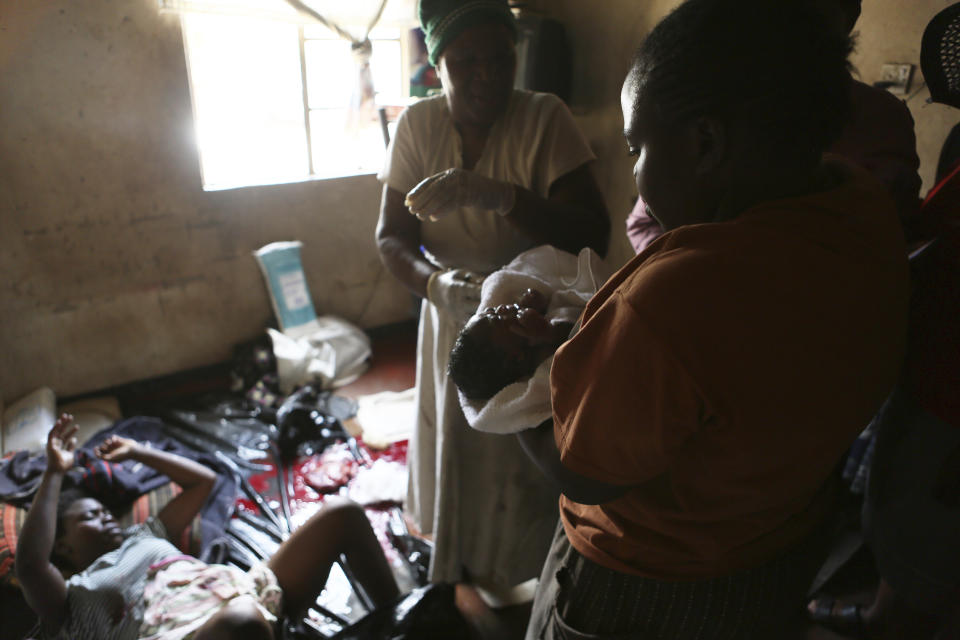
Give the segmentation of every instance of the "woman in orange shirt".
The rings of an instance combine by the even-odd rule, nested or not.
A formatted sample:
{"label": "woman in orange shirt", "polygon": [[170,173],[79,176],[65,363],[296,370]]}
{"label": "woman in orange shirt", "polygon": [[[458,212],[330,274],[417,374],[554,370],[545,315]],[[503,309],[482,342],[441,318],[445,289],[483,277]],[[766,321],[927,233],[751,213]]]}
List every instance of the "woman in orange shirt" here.
{"label": "woman in orange shirt", "polygon": [[802,3],[772,3],[767,0],[687,0],[655,28],[639,49],[621,95],[626,134],[639,192],[666,233],[614,275],[587,304],[578,333],[557,350],[551,372],[553,422],[520,434],[527,451],[561,483],[561,524],[542,574],[527,638],[781,638],[802,617],[805,591],[825,552],[823,531],[835,505],[835,467],[894,386],[904,350],[908,288],[904,242],[895,207],[880,183],[860,168],[821,155],[841,131],[848,108],[850,42]]}

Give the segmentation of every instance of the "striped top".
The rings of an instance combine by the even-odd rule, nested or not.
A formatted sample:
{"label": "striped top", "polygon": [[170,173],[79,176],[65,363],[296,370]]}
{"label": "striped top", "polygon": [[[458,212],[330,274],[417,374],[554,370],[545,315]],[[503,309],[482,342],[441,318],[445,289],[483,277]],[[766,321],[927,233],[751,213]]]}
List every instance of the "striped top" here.
{"label": "striped top", "polygon": [[165,527],[158,519],[152,517],[142,524],[132,526],[124,532],[125,538],[120,547],[101,556],[85,570],[71,577],[67,582],[67,617],[56,638],[60,639],[135,640],[138,636],[144,612],[143,594],[149,567],[162,559],[182,554],[168,539]]}

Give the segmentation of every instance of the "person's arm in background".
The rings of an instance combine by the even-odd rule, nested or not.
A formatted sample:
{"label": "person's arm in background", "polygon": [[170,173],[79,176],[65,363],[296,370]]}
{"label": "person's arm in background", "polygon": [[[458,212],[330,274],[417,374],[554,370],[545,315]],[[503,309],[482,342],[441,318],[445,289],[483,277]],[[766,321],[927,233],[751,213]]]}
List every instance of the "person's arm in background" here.
{"label": "person's arm in background", "polygon": [[609,245],[610,221],[603,197],[589,167],[585,164],[554,181],[549,190],[548,198],[543,198],[532,191],[514,185],[515,197],[514,207],[505,215],[507,220],[539,244],[548,244],[577,255],[583,247],[589,247],[602,257],[606,256]]}
{"label": "person's arm in background", "polygon": [[568,469],[561,463],[560,454],[554,439],[553,420],[548,420],[537,427],[518,432],[517,437],[523,449],[545,476],[556,485],[567,498],[581,504],[595,505],[604,503],[620,497],[632,488],[631,486],[618,486],[592,479]]}
{"label": "person's arm in background", "polygon": [[651,242],[664,233],[661,225],[650,215],[642,198],[638,196],[636,203],[626,219],[626,232],[628,239],[636,254],[641,253]]}
{"label": "person's arm in background", "polygon": [[37,614],[46,635],[54,636],[62,625],[66,615],[67,588],[63,576],[51,560],[56,534],[57,510],[59,496],[64,476],[75,464],[76,435],[78,428],[69,414],[62,414],[55,423],[48,435],[46,447],[47,465],[19,536],[15,560],[15,570],[27,603]]}
{"label": "person's arm in background", "polygon": [[164,506],[158,515],[158,519],[163,523],[171,540],[176,540],[199,512],[213,488],[217,477],[214,471],[203,465],[178,455],[143,445],[134,440],[117,436],[111,436],[96,448],[97,455],[104,460],[110,462],[121,462],[125,460],[134,460],[144,464],[167,476],[184,490]]}

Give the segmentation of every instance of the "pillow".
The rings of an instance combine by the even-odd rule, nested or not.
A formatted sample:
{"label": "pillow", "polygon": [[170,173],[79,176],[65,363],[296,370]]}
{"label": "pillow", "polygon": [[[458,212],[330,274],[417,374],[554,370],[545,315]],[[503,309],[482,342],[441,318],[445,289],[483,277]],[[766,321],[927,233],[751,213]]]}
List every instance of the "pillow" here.
{"label": "pillow", "polygon": [[56,396],[50,388],[41,387],[9,406],[2,414],[2,429],[0,433],[0,454],[21,450],[40,451],[44,449],[47,436],[56,419]]}
{"label": "pillow", "polygon": [[111,426],[123,418],[118,401],[115,396],[101,396],[74,401],[58,407],[57,414],[68,413],[74,417],[74,421],[78,428],[77,439],[81,445],[85,443],[94,435],[100,431]]}
{"label": "pillow", "polygon": [[[10,585],[18,586],[13,569],[15,555],[19,533],[26,518],[27,510],[0,501],[0,586]],[[156,516],[167,502],[183,490],[175,483],[171,482],[136,498],[127,509],[117,515],[119,523],[124,528],[144,522],[149,516]],[[201,541],[200,515],[197,515],[178,540],[173,541],[180,550],[193,555],[199,552]]]}

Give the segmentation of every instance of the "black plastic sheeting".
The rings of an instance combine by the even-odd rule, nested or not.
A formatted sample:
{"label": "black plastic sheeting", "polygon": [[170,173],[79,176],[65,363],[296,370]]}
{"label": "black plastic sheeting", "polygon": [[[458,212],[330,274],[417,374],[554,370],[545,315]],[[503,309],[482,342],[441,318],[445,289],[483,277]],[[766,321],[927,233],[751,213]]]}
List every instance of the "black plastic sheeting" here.
{"label": "black plastic sheeting", "polygon": [[[287,465],[296,457],[318,454],[334,443],[345,442],[361,464],[365,459],[341,422],[356,414],[356,402],[306,385],[290,395],[275,409],[233,396],[209,396],[192,401],[189,407],[163,411],[168,434],[195,449],[214,454],[233,475],[242,493],[256,505],[260,513],[238,512],[228,523],[223,549],[211,559],[246,569],[270,557],[293,528],[286,491]],[[397,582],[415,585],[412,591],[400,597],[396,604],[374,611],[344,561],[333,567],[327,587],[304,619],[286,620],[281,626],[283,639],[305,638],[354,640],[367,639],[466,637],[469,632],[454,603],[452,585],[426,585],[432,547],[429,542],[409,534],[398,507],[390,515],[387,536],[404,563],[405,579]],[[261,463],[266,457],[276,462],[281,509],[279,514],[249,483],[249,476],[272,468]]]}

